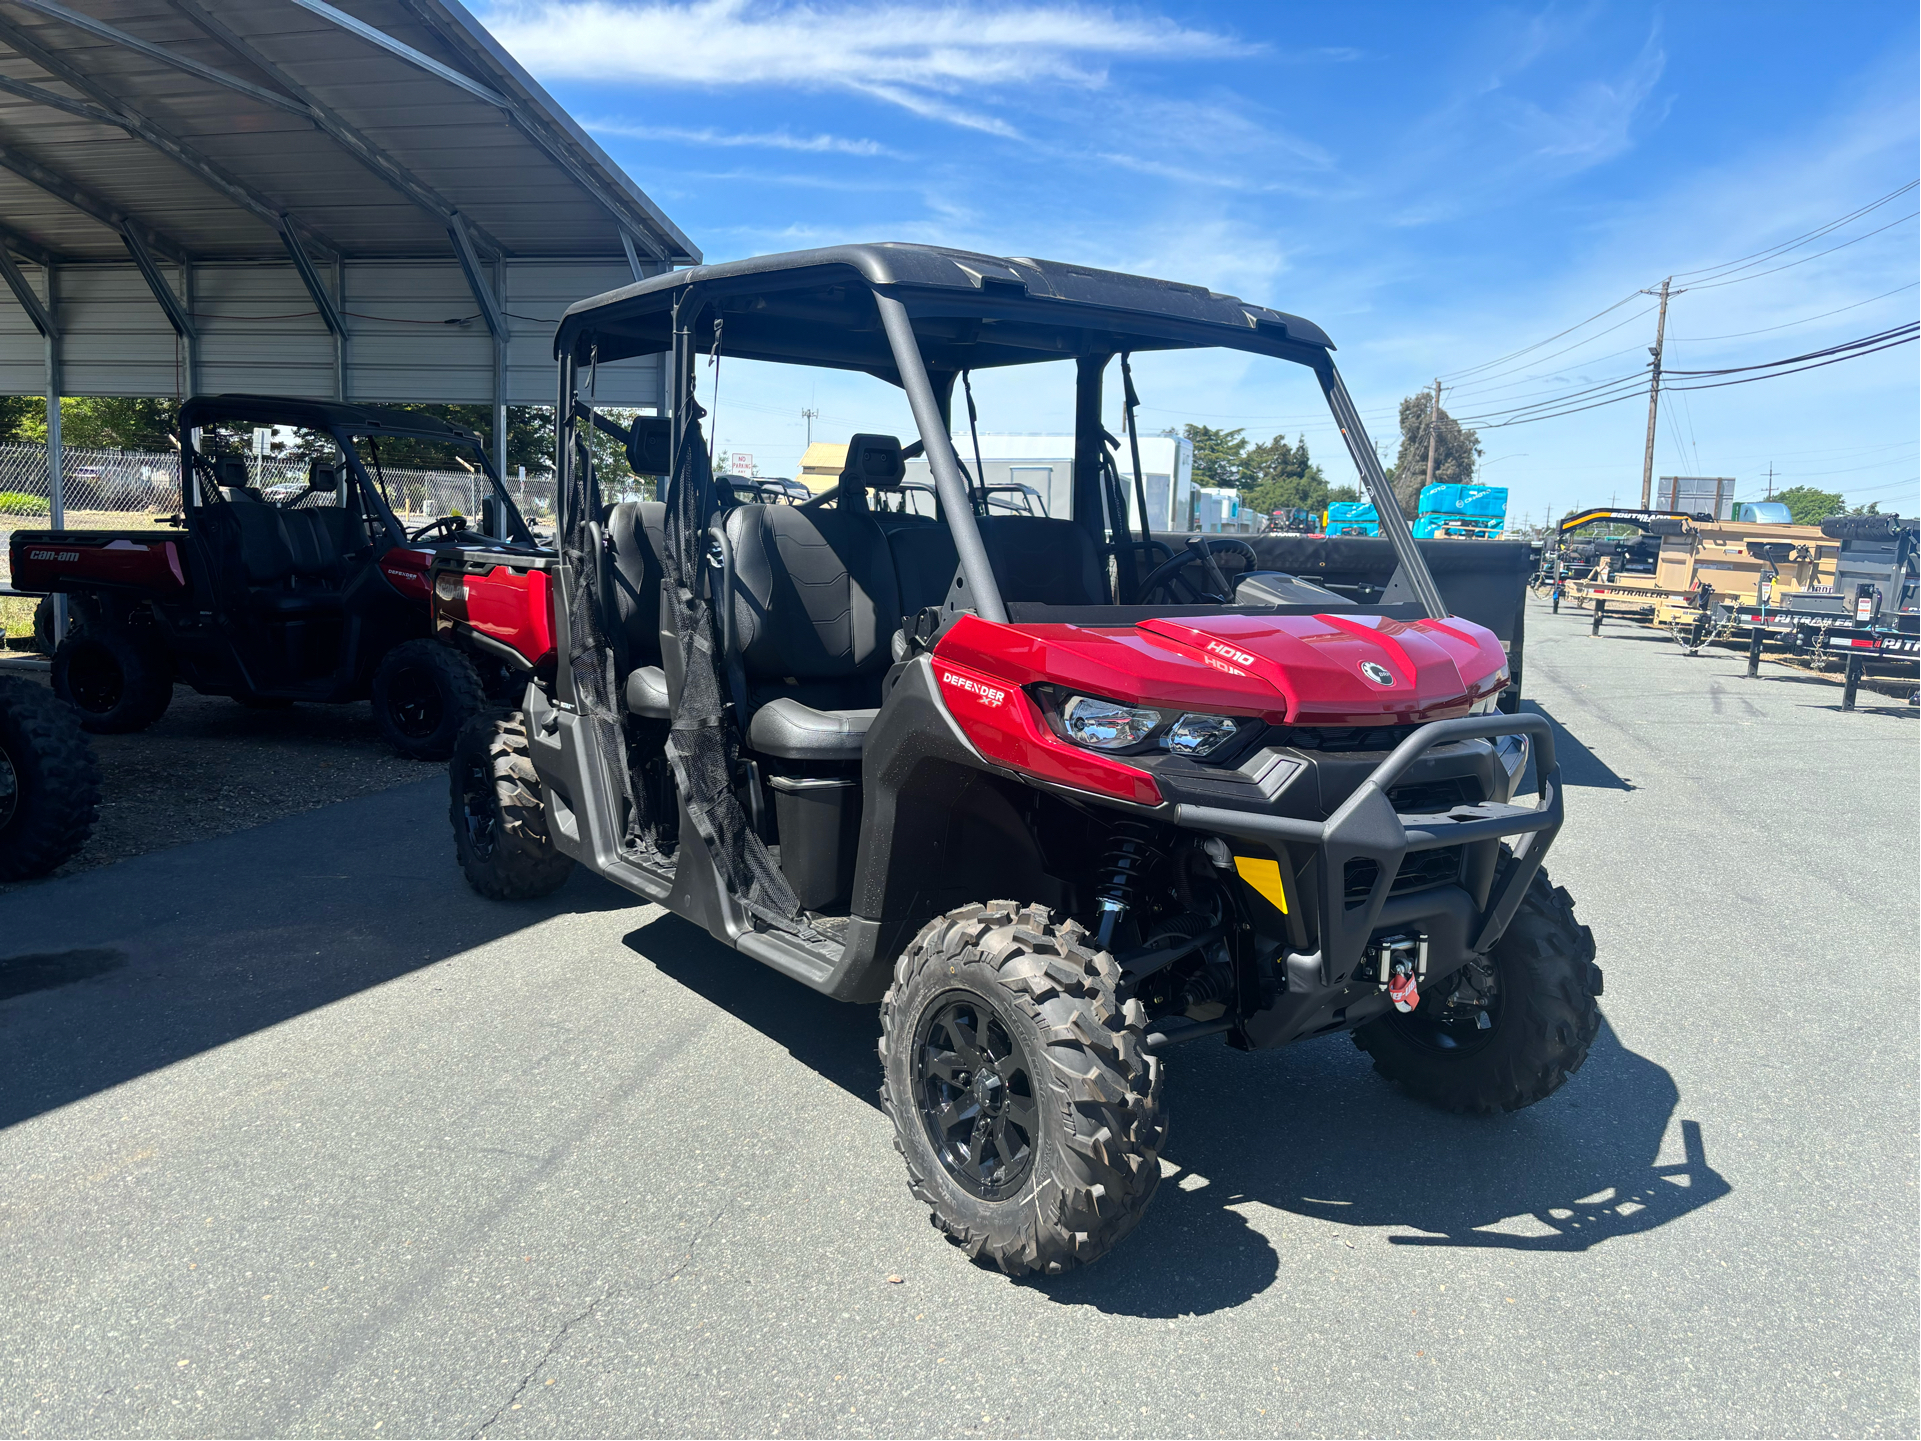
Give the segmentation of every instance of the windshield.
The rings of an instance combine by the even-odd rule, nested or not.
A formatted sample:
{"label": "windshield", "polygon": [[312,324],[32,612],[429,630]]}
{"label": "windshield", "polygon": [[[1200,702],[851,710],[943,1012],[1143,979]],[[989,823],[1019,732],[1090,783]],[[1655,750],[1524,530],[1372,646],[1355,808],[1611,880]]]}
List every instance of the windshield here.
{"label": "windshield", "polygon": [[358,434],[348,437],[356,458],[400,528],[411,538],[431,528],[442,534],[508,539],[531,545],[538,543],[510,492],[497,480],[486,453],[477,441],[386,435]]}

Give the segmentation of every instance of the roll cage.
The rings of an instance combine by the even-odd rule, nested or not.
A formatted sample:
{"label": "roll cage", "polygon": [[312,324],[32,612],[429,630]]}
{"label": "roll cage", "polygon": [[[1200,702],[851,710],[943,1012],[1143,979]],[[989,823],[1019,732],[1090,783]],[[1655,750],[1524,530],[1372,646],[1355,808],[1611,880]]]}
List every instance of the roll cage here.
{"label": "roll cage", "polygon": [[353,490],[362,499],[363,511],[394,545],[407,544],[408,538],[388,500],[377,454],[371,454],[371,472],[354,437],[380,438],[411,439],[470,448],[488,482],[497,511],[497,538],[532,547],[540,545],[498,476],[479,434],[432,417],[379,407],[253,395],[218,395],[190,398],[180,409],[178,437],[183,469],[182,507],[190,525],[193,511],[223,502],[213,471],[213,457],[203,452],[201,431],[218,423],[297,427],[329,435],[344,457]]}
{"label": "roll cage", "polygon": [[[1305,319],[1192,286],[1047,261],[994,257],[936,247],[884,243],[823,248],[668,273],[575,305],[563,317],[554,342],[560,371],[557,521],[562,535],[596,518],[600,503],[598,484],[575,437],[581,424],[612,428],[590,403],[598,364],[658,355],[667,365],[672,454],[677,455],[701,413],[694,397],[694,360],[705,355],[861,371],[900,387],[908,400],[932,477],[941,518],[951,533],[960,564],[954,593],[984,619],[1005,622],[1008,613],[976,521],[971,484],[951,441],[952,390],[963,372],[1071,358],[1076,364],[1073,516],[1118,572],[1117,604],[1132,591],[1160,544],[1130,531],[1124,483],[1111,459],[1101,418],[1103,376],[1112,359],[1148,351],[1229,348],[1291,361],[1314,371],[1415,601],[1433,618],[1447,613],[1332,358],[1333,341]],[[706,544],[698,535],[682,534],[691,551]],[[691,574],[700,561],[692,552],[680,560]]]}

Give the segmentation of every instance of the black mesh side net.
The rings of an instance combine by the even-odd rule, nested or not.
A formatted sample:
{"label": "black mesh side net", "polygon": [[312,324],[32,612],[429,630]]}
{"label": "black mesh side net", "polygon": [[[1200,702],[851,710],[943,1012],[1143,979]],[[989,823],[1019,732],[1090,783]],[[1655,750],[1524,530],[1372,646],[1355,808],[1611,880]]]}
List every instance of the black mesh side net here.
{"label": "black mesh side net", "polygon": [[663,605],[677,648],[683,678],[665,749],[687,814],[708,850],[724,884],[752,915],[775,928],[813,940],[817,935],[802,919],[799,901],[750,824],[732,783],[738,763],[739,733],[725,706],[720,652],[706,578],[707,527],[716,507],[715,489],[699,419],[706,411],[689,401],[689,421],[683,429],[666,497],[666,553],[661,558],[666,581]]}
{"label": "black mesh side net", "polygon": [[635,786],[627,758],[625,709],[620,704],[614,652],[604,628],[607,558],[600,522],[600,490],[585,437],[574,434],[579,503],[569,508],[561,543],[572,593],[566,598],[571,642],[569,661],[575,707],[586,723],[608,774],[619,781],[625,818],[623,849],[655,851],[658,829],[647,788]]}

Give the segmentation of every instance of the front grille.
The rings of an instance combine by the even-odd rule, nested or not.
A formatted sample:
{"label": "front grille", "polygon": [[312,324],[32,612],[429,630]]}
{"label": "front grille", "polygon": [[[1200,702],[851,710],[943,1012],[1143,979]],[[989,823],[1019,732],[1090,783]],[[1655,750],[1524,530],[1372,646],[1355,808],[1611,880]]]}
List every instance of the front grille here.
{"label": "front grille", "polygon": [[1387,798],[1396,812],[1405,815],[1443,815],[1456,805],[1473,804],[1479,800],[1478,787],[1471,784],[1469,778],[1454,777],[1439,780],[1401,785],[1388,792]]}
{"label": "front grille", "polygon": [[[1465,847],[1453,846],[1409,853],[1405,856],[1389,890],[1389,895],[1401,895],[1459,883],[1465,852]],[[1343,874],[1344,903],[1353,907],[1366,901],[1379,875],[1379,863],[1369,858],[1355,858],[1346,862]]]}
{"label": "front grille", "polygon": [[1303,749],[1332,751],[1390,751],[1411,734],[1416,727],[1403,725],[1370,727],[1293,727],[1282,731],[1277,739],[1271,737],[1269,743],[1289,745]]}

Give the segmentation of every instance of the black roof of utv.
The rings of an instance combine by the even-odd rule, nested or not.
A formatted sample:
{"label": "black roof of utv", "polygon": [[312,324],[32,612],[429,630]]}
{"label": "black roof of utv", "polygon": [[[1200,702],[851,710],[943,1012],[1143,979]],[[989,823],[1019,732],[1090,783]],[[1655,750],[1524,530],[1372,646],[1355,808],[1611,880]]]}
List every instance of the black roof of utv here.
{"label": "black roof of utv", "polygon": [[475,442],[475,433],[426,413],[359,404],[246,394],[220,394],[190,397],[182,406],[178,423],[186,430],[213,421],[245,422],[302,427],[317,430],[344,430],[358,434],[391,435],[450,442]]}
{"label": "black roof of utv", "polygon": [[905,303],[929,370],[955,371],[1128,351],[1226,346],[1309,364],[1324,363],[1333,342],[1310,321],[1195,286],[1050,261],[990,256],[932,246],[885,242],[796,251],[670,272],[578,303],[565,313],[556,336],[556,356],[571,354],[580,366],[670,350],[672,311],[683,295],[696,291],[704,301],[690,321],[695,346],[704,353],[713,347],[716,320],[724,356],[860,370],[896,381],[893,357],[873,302],[877,290]]}

